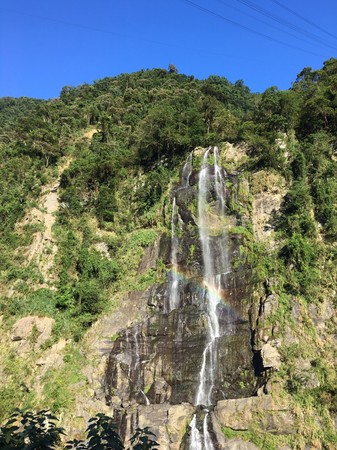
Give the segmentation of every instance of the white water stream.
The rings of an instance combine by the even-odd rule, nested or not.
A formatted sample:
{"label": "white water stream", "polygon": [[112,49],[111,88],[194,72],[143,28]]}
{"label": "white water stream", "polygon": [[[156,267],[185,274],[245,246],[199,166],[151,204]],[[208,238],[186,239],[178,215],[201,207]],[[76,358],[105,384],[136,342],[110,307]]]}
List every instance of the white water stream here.
{"label": "white water stream", "polygon": [[[178,233],[179,219],[179,215],[178,208],[176,202],[176,198],[175,196],[172,203],[171,226],[171,266],[170,289],[168,306],[165,306],[165,312],[168,313],[173,310],[179,308],[180,304],[179,291],[178,260],[177,257],[179,249],[179,240]],[[183,188],[188,188],[193,168],[192,162],[193,160],[193,150],[189,155],[183,167],[181,175]]]}
{"label": "white water stream", "polygon": [[141,335],[140,331],[141,329],[140,325],[134,326],[133,337],[133,345],[131,340],[128,329],[126,332],[126,341],[127,349],[129,346],[132,356],[132,361],[129,367],[129,378],[131,375],[131,366],[134,372],[137,376],[136,384],[139,391],[144,398],[146,405],[150,405],[150,402],[144,391],[141,388],[141,368],[140,347]]}
{"label": "white water stream", "polygon": [[[220,329],[219,320],[217,312],[217,306],[220,300],[221,279],[216,272],[216,260],[213,247],[211,244],[211,221],[210,206],[208,198],[211,180],[211,167],[208,162],[210,155],[210,148],[204,154],[203,161],[203,165],[199,175],[198,196],[199,235],[201,244],[204,267],[204,277],[203,281],[205,289],[205,302],[208,325],[208,341],[204,349],[202,363],[199,375],[199,384],[195,400],[195,404],[208,406],[212,404],[212,396],[217,366],[217,345],[220,334]],[[216,200],[218,207],[218,213],[221,217],[224,212],[224,185],[221,173],[221,169],[218,165],[218,150],[215,146],[214,151],[214,173]]]}
{"label": "white water stream", "polygon": [[193,166],[193,150],[189,155],[184,165],[182,170],[182,174],[181,179],[182,177],[182,184],[184,187],[188,187],[189,186],[190,178],[192,174]]}
{"label": "white water stream", "polygon": [[176,198],[174,197],[172,206],[171,229],[171,275],[170,284],[169,307],[169,312],[179,307],[179,286],[178,269],[178,265],[177,256],[179,248],[179,241],[177,231],[178,214],[176,202]]}
{"label": "white water stream", "polygon": [[[195,405],[211,406],[213,402],[213,394],[218,363],[218,342],[220,335],[220,326],[217,308],[220,301],[221,287],[221,272],[227,271],[228,265],[225,236],[220,234],[215,241],[212,237],[212,225],[214,228],[214,222],[220,224],[225,212],[225,188],[221,169],[218,163],[219,156],[217,147],[213,148],[213,168],[210,163],[211,148],[204,153],[202,167],[199,174],[198,195],[198,222],[204,270],[203,278],[205,309],[208,324],[206,345],[203,352],[201,366],[199,374],[199,382],[195,399]],[[191,424],[190,450],[215,450],[208,429],[208,412],[204,416],[202,433],[197,428],[197,419],[195,414]],[[211,186],[214,182],[215,199],[211,199]],[[216,205],[216,210],[214,210],[214,200]]]}
{"label": "white water stream", "polygon": [[195,450],[203,450],[202,441],[202,437],[197,427],[197,418],[195,414],[190,424],[189,425],[191,429],[190,436],[190,444],[189,448]]}

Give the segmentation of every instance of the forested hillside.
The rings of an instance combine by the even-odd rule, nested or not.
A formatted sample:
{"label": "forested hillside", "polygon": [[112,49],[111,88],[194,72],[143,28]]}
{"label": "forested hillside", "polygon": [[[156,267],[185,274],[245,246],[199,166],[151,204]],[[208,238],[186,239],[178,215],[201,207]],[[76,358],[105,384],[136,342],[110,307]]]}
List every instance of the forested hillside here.
{"label": "forested hillside", "polygon": [[[336,308],[337,161],[337,60],[332,58],[319,70],[304,68],[288,91],[281,91],[272,86],[263,93],[254,93],[240,80],[234,83],[215,75],[203,80],[180,74],[175,68],[146,70],[103,79],[76,87],[63,87],[59,98],[48,100],[0,98],[0,254],[0,320],[4,331],[0,341],[1,362],[0,421],[6,419],[15,407],[47,408],[57,415],[64,414],[64,423],[77,433],[86,426],[75,421],[87,397],[94,398],[92,376],[101,361],[91,360],[94,329],[108,315],[116,317],[126,295],[131,292],[143,292],[151,286],[165,282],[169,265],[161,255],[140,269],[149,249],[161,238],[171,238],[172,188],[177,185],[183,165],[193,150],[218,146],[221,167],[233,177],[226,179],[228,192],[238,191],[228,202],[227,208],[235,223],[229,231],[240,244],[240,251],[232,267],[244,265],[251,275],[252,293],[251,322],[255,309],[261,323],[252,328],[252,356],[259,354],[263,333],[276,342],[280,365],[257,373],[256,388],[290,400],[297,425],[295,431],[281,434],[255,428],[244,431],[224,427],[224,437],[250,440],[259,448],[337,448],[336,424],[337,420],[335,354]],[[34,321],[26,337],[17,324],[24,317],[51,318],[50,331],[43,341],[38,321]],[[257,202],[268,195],[279,195],[279,205],[271,208],[267,219],[259,217]],[[269,317],[262,318],[263,300],[271,295],[278,298]],[[83,416],[96,414],[104,401],[92,405]],[[110,331],[110,348],[120,334]],[[193,171],[200,170],[201,162],[194,159]],[[195,217],[197,206],[191,203],[191,215]],[[127,322],[129,314],[120,317]],[[131,324],[119,324],[124,329]]]}

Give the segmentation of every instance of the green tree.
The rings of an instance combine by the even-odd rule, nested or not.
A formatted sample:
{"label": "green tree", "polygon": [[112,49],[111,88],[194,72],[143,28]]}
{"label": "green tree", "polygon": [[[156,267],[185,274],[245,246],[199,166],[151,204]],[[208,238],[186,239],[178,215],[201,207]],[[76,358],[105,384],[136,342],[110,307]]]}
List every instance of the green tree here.
{"label": "green tree", "polygon": [[0,448],[4,450],[51,450],[56,448],[61,440],[61,435],[65,434],[64,428],[56,426],[57,418],[48,411],[44,410],[34,413],[30,411],[24,411],[17,409],[11,416],[9,420],[0,429]]}

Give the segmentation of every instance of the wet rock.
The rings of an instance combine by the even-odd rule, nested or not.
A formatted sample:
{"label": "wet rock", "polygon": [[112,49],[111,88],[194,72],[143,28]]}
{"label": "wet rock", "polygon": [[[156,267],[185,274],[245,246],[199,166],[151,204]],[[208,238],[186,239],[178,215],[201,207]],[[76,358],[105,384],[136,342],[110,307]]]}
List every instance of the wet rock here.
{"label": "wet rock", "polygon": [[[147,322],[131,328],[116,341],[114,348],[109,358],[107,374],[107,385],[110,396],[117,395],[126,401],[130,401],[138,395],[139,389],[144,391],[148,385],[154,383],[152,388],[148,391],[151,403],[167,401],[174,403],[188,402],[193,403],[200,370],[205,342],[207,338],[206,328],[208,319],[194,305],[189,305],[182,309],[173,311],[169,314],[151,318]],[[217,399],[251,395],[254,389],[255,382],[250,351],[250,330],[247,322],[238,321],[236,317],[228,314],[224,323],[226,330],[219,339],[218,352],[218,366],[216,370],[216,383],[214,389],[214,394]],[[157,397],[156,390],[162,382],[166,392],[159,390]]]}
{"label": "wet rock", "polygon": [[211,421],[211,426],[213,437],[213,442],[216,443],[216,448],[218,449],[222,449],[226,448],[228,441],[225,437],[220,424],[216,416],[213,411],[210,413]]}
{"label": "wet rock", "polygon": [[165,307],[165,302],[167,298],[168,294],[168,290],[169,288],[168,283],[164,283],[160,285],[152,285],[150,289],[147,304],[149,307],[153,308],[158,311],[163,311]]}

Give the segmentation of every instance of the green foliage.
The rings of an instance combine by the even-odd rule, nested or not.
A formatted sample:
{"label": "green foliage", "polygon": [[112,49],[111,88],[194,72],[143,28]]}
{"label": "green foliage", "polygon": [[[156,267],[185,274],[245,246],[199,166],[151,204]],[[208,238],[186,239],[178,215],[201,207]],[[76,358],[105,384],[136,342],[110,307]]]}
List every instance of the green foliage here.
{"label": "green foliage", "polygon": [[[190,149],[201,144],[205,144],[206,129],[204,123],[203,117],[196,101],[195,92],[177,93],[173,98],[169,98],[156,105],[150,109],[147,115],[140,124],[138,134],[140,135],[139,150],[139,157],[144,161],[160,160],[161,156],[166,156],[171,161],[181,154],[185,154]],[[206,110],[201,112],[209,114]]]}
{"label": "green foliage", "polygon": [[156,231],[152,229],[141,229],[143,230],[138,230],[131,234],[131,236],[130,243],[131,247],[144,247],[144,248],[154,243],[157,237],[158,236]]}
{"label": "green foliage", "polygon": [[16,409],[9,419],[0,430],[0,448],[4,450],[32,450],[36,449],[43,450],[49,450],[57,448],[60,442],[60,438],[64,433],[64,429],[56,426],[57,419],[49,411],[44,410],[34,413],[30,411],[24,411]]}
{"label": "green foliage", "polygon": [[[35,412],[16,409],[10,417],[0,429],[0,449],[5,450],[50,450],[61,447],[61,436],[66,434],[64,428],[56,426],[57,418],[47,410],[43,410]],[[71,441],[66,442],[64,449],[83,450],[122,450],[125,448],[121,439],[115,429],[115,425],[112,418],[101,413],[99,413],[94,417],[90,419],[86,431],[88,440],[84,441],[75,439]],[[137,428],[130,440],[131,446],[128,450],[143,450],[158,449],[158,443],[152,438],[156,436],[146,427],[143,429]]]}
{"label": "green foliage", "polygon": [[101,313],[103,306],[99,291],[99,284],[94,280],[85,280],[80,282],[76,286],[76,292],[75,294],[79,309],[79,313],[87,313],[95,315]]}
{"label": "green foliage", "polygon": [[63,360],[64,364],[59,368],[49,368],[43,379],[43,394],[42,405],[47,407],[54,413],[59,413],[62,411],[69,410],[79,392],[81,384],[85,379],[81,371],[85,360],[83,356],[77,348],[71,345],[67,347],[67,351],[64,355]]}
{"label": "green foliage", "polygon": [[95,417],[90,419],[87,431],[88,444],[87,448],[91,450],[122,450],[124,447],[122,442],[118,434],[115,430],[115,427],[111,418],[103,414],[99,413]]}
{"label": "green foliage", "polygon": [[281,252],[281,256],[285,258],[288,264],[292,264],[298,271],[302,272],[312,267],[315,261],[316,257],[316,249],[311,242],[302,235],[303,234],[293,233],[286,245],[282,248]]}
{"label": "green foliage", "polygon": [[119,268],[116,262],[112,261],[105,257],[100,253],[96,250],[90,250],[87,248],[82,248],[78,256],[77,266],[77,270],[80,275],[82,279],[90,279],[95,280],[104,287],[106,287],[117,279]]}
{"label": "green foliage", "polygon": [[55,291],[45,288],[41,288],[22,296],[15,296],[10,299],[2,299],[2,303],[0,300],[0,308],[6,317],[14,316],[21,317],[27,315],[32,315],[36,314],[38,315],[53,316],[55,312],[55,305],[56,301]]}
{"label": "green foliage", "polygon": [[[46,315],[55,318],[54,338],[61,335],[78,340],[104,310],[113,292],[144,288],[158,280],[163,271],[162,264],[141,274],[137,272],[145,248],[154,243],[160,228],[167,220],[168,191],[180,164],[194,147],[243,141],[249,146],[249,155],[239,169],[258,170],[253,193],[268,192],[274,181],[265,179],[267,173],[285,179],[290,187],[284,199],[281,210],[274,218],[276,247],[273,251],[254,241],[252,228],[247,219],[252,205],[248,192],[239,192],[239,201],[232,196],[230,211],[238,217],[238,226],[231,230],[230,237],[240,245],[240,265],[243,261],[251,268],[254,282],[263,284],[268,291],[267,279],[278,279],[279,311],[270,319],[274,324],[288,321],[292,295],[300,297],[304,304],[324,297],[326,289],[334,289],[336,278],[333,243],[337,235],[336,182],[337,114],[337,60],[329,59],[321,70],[303,69],[290,91],[281,91],[273,87],[260,94],[252,94],[240,80],[233,84],[223,77],[211,76],[204,81],[177,73],[177,68],[146,70],[95,81],[92,85],[63,88],[59,99],[44,101],[5,98],[0,100],[0,220],[1,281],[4,286],[16,284],[12,298],[2,297],[0,304],[5,322],[27,314]],[[55,267],[57,281],[52,289],[38,287],[44,282],[37,265],[25,266],[21,247],[28,245],[31,234],[38,230],[27,227],[19,231],[16,224],[40,196],[44,186],[54,180],[61,156],[72,154],[69,165],[62,174],[59,192],[60,206],[54,231],[58,248]],[[74,384],[82,382],[75,374],[80,358],[69,353],[65,357],[65,369],[48,372],[43,393],[46,404],[58,412],[72,405],[75,393],[68,389],[67,376]],[[29,402],[28,396],[17,387],[26,369],[10,354],[4,364],[4,371],[11,379],[7,386],[0,390],[1,414],[7,414],[14,404]],[[293,383],[293,394],[303,398],[308,405],[316,404],[335,412],[334,383],[327,369],[316,366],[325,386],[305,395],[299,382],[290,373],[286,375]],[[91,437],[92,445],[109,445],[108,419],[101,417],[92,420]],[[275,448],[272,436],[254,436],[250,439],[262,448]],[[133,445],[151,445],[151,435],[138,432]],[[109,257],[94,249],[98,239],[108,244]],[[88,448],[87,443],[74,441],[74,448]],[[88,129],[95,131],[91,139],[86,136]],[[197,206],[191,202],[190,209],[195,212]],[[306,329],[312,338],[312,330],[308,325]],[[195,159],[194,170],[201,163]]]}
{"label": "green foliage", "polygon": [[130,441],[133,450],[155,449],[159,449],[158,443],[154,440],[155,434],[151,432],[149,428],[145,427],[144,429],[137,428],[134,435],[131,437]]}
{"label": "green foliage", "polygon": [[258,428],[254,429],[252,425],[252,429],[247,431],[240,431],[234,430],[228,427],[223,427],[222,431],[224,435],[227,439],[231,439],[238,438],[252,443],[256,445],[258,449],[269,450],[277,450],[280,444],[286,444],[288,439],[283,436],[275,436],[274,434],[266,432]]}
{"label": "green foliage", "polygon": [[158,202],[166,190],[169,184],[171,175],[171,171],[161,162],[154,170],[152,167],[152,170],[145,173],[144,181],[137,188],[134,199],[136,203],[136,210],[137,214],[141,216],[144,215],[152,209]]}

